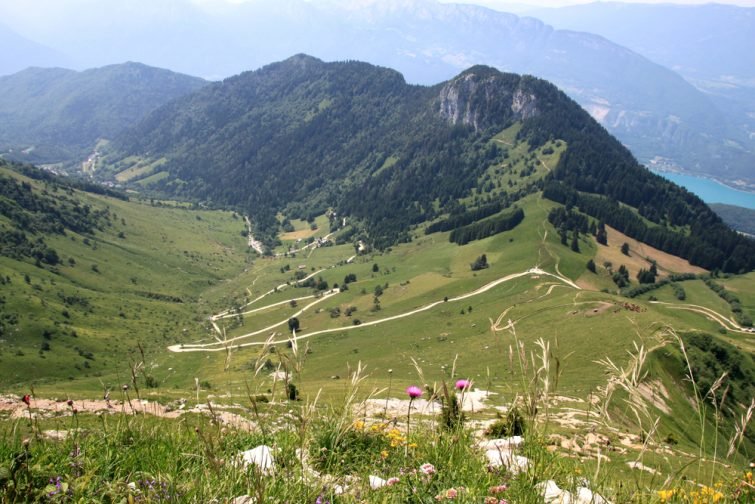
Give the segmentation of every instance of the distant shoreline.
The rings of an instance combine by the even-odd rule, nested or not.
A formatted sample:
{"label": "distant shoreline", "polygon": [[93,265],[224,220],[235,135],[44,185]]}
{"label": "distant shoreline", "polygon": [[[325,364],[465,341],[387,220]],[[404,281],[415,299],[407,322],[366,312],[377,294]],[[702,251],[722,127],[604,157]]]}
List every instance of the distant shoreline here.
{"label": "distant shoreline", "polygon": [[735,187],[721,180],[712,177],[700,176],[673,170],[664,170],[650,169],[653,173],[683,187],[703,200],[706,204],[721,203],[749,209],[755,210],[755,191],[748,188]]}
{"label": "distant shoreline", "polygon": [[755,187],[752,188],[754,189],[744,188],[738,185],[734,185],[723,180],[710,176],[682,171],[656,168],[648,166],[648,169],[655,174],[662,176],[667,179],[666,174],[678,175],[679,176],[690,177],[707,181],[712,181],[723,187],[742,193],[755,196]]}

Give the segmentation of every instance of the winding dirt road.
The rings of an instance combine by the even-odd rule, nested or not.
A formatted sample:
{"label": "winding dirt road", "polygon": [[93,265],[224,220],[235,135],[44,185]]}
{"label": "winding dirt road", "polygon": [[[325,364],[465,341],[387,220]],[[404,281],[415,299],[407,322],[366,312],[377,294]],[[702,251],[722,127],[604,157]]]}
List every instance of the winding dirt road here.
{"label": "winding dirt road", "polygon": [[[488,283],[477,289],[459,296],[433,302],[416,309],[399,314],[363,323],[359,325],[320,330],[295,337],[297,341],[324,334],[348,331],[393,321],[412,316],[432,309],[439,305],[449,302],[461,301],[484,293],[506,282],[526,276],[550,276],[578,290],[582,289],[568,278],[542,270],[538,267],[534,267],[525,271],[511,274]],[[202,344],[182,344],[169,346],[168,350],[174,352],[217,352],[226,351],[230,347],[240,348],[252,346],[262,346],[270,342],[255,342],[237,343],[241,340],[254,336],[267,333],[286,324],[289,318],[287,318],[275,324],[228,340]],[[298,316],[315,305],[340,293],[337,291],[330,291],[312,303],[299,310],[293,317]],[[259,308],[263,309],[282,304],[288,301]],[[280,343],[287,340],[273,341],[273,343]]]}
{"label": "winding dirt road", "polygon": [[709,308],[703,306],[688,304],[679,304],[657,301],[650,301],[651,304],[657,304],[666,306],[672,309],[683,310],[695,312],[703,315],[710,320],[719,324],[727,330],[744,334],[751,334],[753,333],[747,330],[732,319],[725,316]]}

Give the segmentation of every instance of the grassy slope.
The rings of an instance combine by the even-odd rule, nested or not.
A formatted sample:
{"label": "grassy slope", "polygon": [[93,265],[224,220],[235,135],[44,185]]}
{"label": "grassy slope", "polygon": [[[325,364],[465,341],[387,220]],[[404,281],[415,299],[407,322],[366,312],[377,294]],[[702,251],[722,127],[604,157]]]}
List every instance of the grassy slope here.
{"label": "grassy slope", "polygon": [[[17,382],[27,382],[29,376],[37,376],[43,381],[123,372],[124,357],[142,342],[148,352],[161,352],[166,343],[175,340],[184,330],[189,334],[204,334],[203,314],[213,310],[202,298],[203,294],[243,269],[247,253],[240,233],[244,224],[229,213],[153,207],[148,205],[79,193],[81,201],[96,208],[108,205],[115,216],[112,226],[90,238],[68,232],[66,236],[53,236],[47,240],[49,245],[58,251],[62,261],[55,271],[35,267],[32,263],[0,258],[3,269],[11,279],[12,291],[5,293],[5,312],[17,314],[19,322],[8,337],[0,358],[5,364],[0,372],[0,380],[7,385]],[[50,351],[39,352],[45,330],[51,331]],[[182,302],[150,298],[155,294],[180,298]],[[78,354],[91,352],[93,359],[87,359]],[[74,302],[65,303],[62,297],[77,298]],[[41,366],[45,367],[43,372],[35,371]],[[71,267],[69,257],[76,262]]]}

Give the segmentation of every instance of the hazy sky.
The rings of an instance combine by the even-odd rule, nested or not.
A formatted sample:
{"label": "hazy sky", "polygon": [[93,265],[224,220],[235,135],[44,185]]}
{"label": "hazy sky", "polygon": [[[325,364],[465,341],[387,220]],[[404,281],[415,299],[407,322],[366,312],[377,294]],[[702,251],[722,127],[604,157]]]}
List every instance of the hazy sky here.
{"label": "hazy sky", "polygon": [[[438,0],[444,3],[467,3],[481,5],[502,10],[506,10],[506,6],[512,6],[511,11],[523,10],[525,6],[544,7],[558,7],[595,2],[597,0]],[[710,0],[622,0],[616,3],[630,3],[659,4],[663,3],[684,4],[688,5],[713,3],[737,5],[744,7],[755,7],[755,0],[718,0],[714,2]]]}
{"label": "hazy sky", "polygon": [[[519,4],[536,6],[555,7],[578,4],[591,3],[596,0],[513,0],[509,1],[505,0],[439,0],[445,3],[467,3],[483,5],[490,7],[500,6],[504,7],[508,4]],[[729,4],[750,7],[755,7],[755,0],[719,0],[712,2],[709,0],[623,0],[619,3],[633,3],[658,4],[662,3],[691,4],[705,4],[710,3]]]}
{"label": "hazy sky", "polygon": [[[270,0],[0,0],[0,23],[8,25],[25,35],[39,38],[43,40],[55,36],[49,32],[59,30],[61,19],[70,19],[73,15],[80,23],[93,18],[95,11],[103,12],[103,7],[109,8],[116,18],[119,13],[128,13],[144,19],[148,19],[158,13],[167,14],[179,20],[184,6],[191,4],[212,10],[227,4]],[[480,5],[504,11],[519,13],[532,8],[564,6],[590,2],[595,0],[437,0],[444,3],[467,3]],[[304,0],[314,3],[326,2],[343,3],[353,8],[361,4],[369,4],[400,3],[405,0]],[[707,0],[623,0],[629,3],[668,3],[695,4],[712,3]],[[718,0],[717,3],[731,4],[755,8],[755,0]],[[113,29],[121,28],[114,24]]]}

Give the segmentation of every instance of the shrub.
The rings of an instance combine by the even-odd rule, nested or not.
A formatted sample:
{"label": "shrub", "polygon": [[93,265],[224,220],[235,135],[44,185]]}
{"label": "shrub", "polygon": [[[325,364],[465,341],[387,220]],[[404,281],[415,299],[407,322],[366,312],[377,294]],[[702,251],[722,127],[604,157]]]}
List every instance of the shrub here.
{"label": "shrub", "polygon": [[498,438],[514,436],[523,436],[526,430],[526,421],[517,407],[512,407],[507,413],[505,417],[500,413],[497,413],[497,420],[488,427],[484,433],[487,437],[494,438]]}

